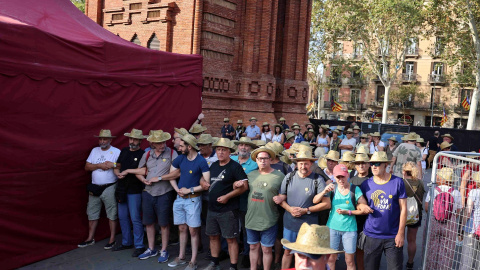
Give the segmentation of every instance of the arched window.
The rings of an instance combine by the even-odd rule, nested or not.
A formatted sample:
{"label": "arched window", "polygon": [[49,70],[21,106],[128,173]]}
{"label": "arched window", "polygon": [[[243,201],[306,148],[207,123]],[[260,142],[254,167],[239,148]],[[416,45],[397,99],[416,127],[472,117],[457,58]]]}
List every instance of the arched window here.
{"label": "arched window", "polygon": [[131,40],[131,42],[132,42],[138,45],[141,45],[141,43],[137,35],[138,34],[134,34],[134,35]]}
{"label": "arched window", "polygon": [[159,50],[160,48],[160,42],[158,38],[157,38],[155,33],[154,33],[149,40],[147,44],[147,48],[154,50]]}

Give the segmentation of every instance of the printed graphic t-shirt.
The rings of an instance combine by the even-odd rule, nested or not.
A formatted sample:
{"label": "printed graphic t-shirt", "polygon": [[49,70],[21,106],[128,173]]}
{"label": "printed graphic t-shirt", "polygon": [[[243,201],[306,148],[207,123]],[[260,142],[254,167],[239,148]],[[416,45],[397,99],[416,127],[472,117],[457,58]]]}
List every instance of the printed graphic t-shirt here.
{"label": "printed graphic t-shirt", "polygon": [[366,198],[368,205],[374,212],[368,215],[364,228],[365,235],[373,238],[388,239],[395,238],[398,232],[400,219],[400,212],[399,199],[405,199],[407,198],[404,184],[402,179],[394,175],[391,175],[390,180],[384,184],[377,184],[373,179],[373,177],[363,182],[361,186],[361,189]]}
{"label": "printed graphic t-shirt", "polygon": [[[121,151],[117,148],[111,146],[108,150],[103,151],[100,147],[93,148],[89,156],[86,161],[91,164],[98,164],[106,162],[104,161],[109,161],[115,163],[119,156]],[[99,169],[92,171],[92,183],[98,185],[103,185],[113,183],[117,180],[117,178],[113,171],[113,167],[112,169],[106,170]]]}

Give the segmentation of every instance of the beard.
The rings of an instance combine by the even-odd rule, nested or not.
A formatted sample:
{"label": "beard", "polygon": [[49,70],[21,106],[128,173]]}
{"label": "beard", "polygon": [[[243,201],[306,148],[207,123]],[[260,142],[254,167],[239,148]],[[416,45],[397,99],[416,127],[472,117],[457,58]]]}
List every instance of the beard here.
{"label": "beard", "polygon": [[189,151],[187,150],[183,151],[180,152],[184,155],[188,155]]}
{"label": "beard", "polygon": [[107,149],[110,145],[110,143],[105,143],[103,144],[99,144],[99,147],[102,149]]}
{"label": "beard", "polygon": [[130,149],[134,150],[138,150],[140,148],[140,144],[136,145],[132,143],[133,144],[129,144]]}
{"label": "beard", "polygon": [[250,156],[250,153],[247,151],[243,150],[239,150],[238,156],[242,158],[246,158]]}

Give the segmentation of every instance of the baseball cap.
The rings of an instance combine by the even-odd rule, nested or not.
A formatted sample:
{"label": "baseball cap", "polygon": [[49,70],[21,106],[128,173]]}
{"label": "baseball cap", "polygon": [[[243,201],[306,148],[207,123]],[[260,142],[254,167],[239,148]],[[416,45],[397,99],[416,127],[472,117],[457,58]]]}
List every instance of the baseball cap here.
{"label": "baseball cap", "polygon": [[341,175],[342,176],[347,177],[349,176],[348,169],[344,164],[339,164],[334,167],[333,174],[336,177]]}

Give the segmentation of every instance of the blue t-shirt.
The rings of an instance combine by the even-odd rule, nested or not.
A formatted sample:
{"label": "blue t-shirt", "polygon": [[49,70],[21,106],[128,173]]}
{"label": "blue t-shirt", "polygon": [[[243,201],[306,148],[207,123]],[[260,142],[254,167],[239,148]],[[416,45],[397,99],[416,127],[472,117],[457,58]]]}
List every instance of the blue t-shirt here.
{"label": "blue t-shirt", "polygon": [[203,173],[209,171],[209,167],[204,157],[198,154],[193,161],[188,160],[187,155],[180,155],[175,159],[173,160],[172,165],[175,168],[180,169],[181,174],[180,179],[178,183],[178,188],[189,188],[193,187],[198,186]]}
{"label": "blue t-shirt", "polygon": [[365,197],[370,208],[374,210],[374,213],[368,215],[364,228],[365,235],[373,238],[388,239],[395,238],[398,232],[400,217],[400,212],[399,199],[406,199],[407,197],[403,180],[392,174],[390,180],[384,184],[377,184],[372,177],[364,181],[360,187]]}

